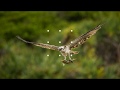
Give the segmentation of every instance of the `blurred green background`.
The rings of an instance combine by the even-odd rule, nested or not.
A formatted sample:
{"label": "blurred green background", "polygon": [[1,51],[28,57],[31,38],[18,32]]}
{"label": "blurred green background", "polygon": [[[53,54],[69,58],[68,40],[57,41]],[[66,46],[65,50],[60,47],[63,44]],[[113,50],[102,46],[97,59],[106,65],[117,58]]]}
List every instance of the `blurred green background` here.
{"label": "blurred green background", "polygon": [[[98,79],[103,78],[120,78],[120,22],[120,12],[94,11],[0,11],[0,78],[3,79],[30,79],[28,78],[37,79],[70,79],[68,78],[81,79],[87,78],[91,79],[98,78]],[[73,40],[80,35],[83,34],[97,26],[98,24],[106,22],[106,24],[93,36],[85,43],[76,49],[73,50],[81,51],[76,55],[71,56],[76,59],[74,63],[63,66],[61,62],[64,58],[59,56],[59,52],[46,49],[34,46],[34,45],[27,44],[21,41],[16,38],[16,34],[20,36],[26,40],[30,41],[46,43],[49,41],[51,45],[52,44],[60,46],[61,45],[66,44]],[[47,30],[51,30],[48,34]],[[71,33],[70,30],[74,30]],[[49,57],[47,57],[47,54],[49,54]],[[61,30],[61,32],[57,31]],[[61,43],[58,42],[61,41]]]}

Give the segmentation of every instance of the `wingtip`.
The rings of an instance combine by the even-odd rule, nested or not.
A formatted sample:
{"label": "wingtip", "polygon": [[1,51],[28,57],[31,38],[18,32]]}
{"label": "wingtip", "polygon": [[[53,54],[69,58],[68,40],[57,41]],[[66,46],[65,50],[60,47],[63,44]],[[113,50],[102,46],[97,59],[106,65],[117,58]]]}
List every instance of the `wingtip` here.
{"label": "wingtip", "polygon": [[15,36],[18,38],[19,36],[20,35]]}
{"label": "wingtip", "polygon": [[101,23],[94,29],[98,29],[99,30],[103,25],[107,23],[107,21],[103,23]]}
{"label": "wingtip", "polygon": [[21,39],[19,35],[17,35],[16,38]]}
{"label": "wingtip", "polygon": [[18,39],[23,41],[26,42],[26,41],[22,39],[18,34],[16,37],[17,39],[18,37]]}
{"label": "wingtip", "polygon": [[99,25],[101,26],[105,25],[108,21],[106,21],[100,24]]}

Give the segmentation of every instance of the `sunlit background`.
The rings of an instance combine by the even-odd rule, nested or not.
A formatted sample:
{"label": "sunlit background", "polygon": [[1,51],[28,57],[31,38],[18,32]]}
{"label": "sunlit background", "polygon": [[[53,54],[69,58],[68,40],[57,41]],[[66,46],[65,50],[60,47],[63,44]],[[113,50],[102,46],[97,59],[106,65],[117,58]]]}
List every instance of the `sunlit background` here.
{"label": "sunlit background", "polygon": [[[12,79],[40,79],[67,79],[71,78],[78,79],[83,79],[90,78],[88,79],[99,78],[120,78],[120,22],[120,12],[92,11],[37,11],[1,11],[0,14],[0,78],[5,79],[9,78]],[[105,22],[106,22],[99,31],[82,45],[74,50],[80,53],[71,57],[76,59],[73,63],[63,66],[61,61],[63,58],[58,51],[49,50],[25,43],[16,38],[17,34],[26,40],[37,42],[53,44],[58,46],[70,43],[71,40],[73,40],[79,36],[94,28],[98,25]]]}

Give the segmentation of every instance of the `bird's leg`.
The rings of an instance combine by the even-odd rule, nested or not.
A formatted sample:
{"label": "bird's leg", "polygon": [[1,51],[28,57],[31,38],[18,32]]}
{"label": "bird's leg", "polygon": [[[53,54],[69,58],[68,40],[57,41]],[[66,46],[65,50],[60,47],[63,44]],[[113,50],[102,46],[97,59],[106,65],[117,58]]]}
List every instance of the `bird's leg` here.
{"label": "bird's leg", "polygon": [[66,64],[68,64],[72,62],[73,62],[73,61],[70,56],[70,52],[68,55],[69,55],[69,60],[66,60],[66,55],[62,55],[64,56],[64,60],[62,60],[63,66]]}
{"label": "bird's leg", "polygon": [[66,61],[66,56],[64,56],[64,60],[62,60],[63,64],[63,66],[66,64],[67,60]]}
{"label": "bird's leg", "polygon": [[66,60],[66,56],[64,56],[64,60]]}
{"label": "bird's leg", "polygon": [[66,58],[66,56],[62,55],[64,56],[64,60],[61,61],[67,61]]}
{"label": "bird's leg", "polygon": [[73,62],[73,61],[70,56],[70,53],[68,54],[69,58],[69,62]]}

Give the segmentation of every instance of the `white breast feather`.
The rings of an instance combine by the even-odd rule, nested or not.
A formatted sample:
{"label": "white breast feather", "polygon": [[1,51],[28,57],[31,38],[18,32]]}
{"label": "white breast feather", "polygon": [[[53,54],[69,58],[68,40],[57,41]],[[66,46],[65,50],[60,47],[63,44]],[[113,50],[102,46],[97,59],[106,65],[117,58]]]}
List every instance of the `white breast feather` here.
{"label": "white breast feather", "polygon": [[65,52],[67,53],[71,52],[70,51],[69,47],[67,46],[66,45]]}

